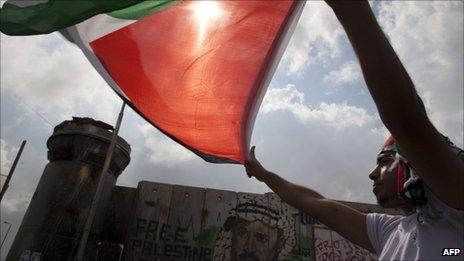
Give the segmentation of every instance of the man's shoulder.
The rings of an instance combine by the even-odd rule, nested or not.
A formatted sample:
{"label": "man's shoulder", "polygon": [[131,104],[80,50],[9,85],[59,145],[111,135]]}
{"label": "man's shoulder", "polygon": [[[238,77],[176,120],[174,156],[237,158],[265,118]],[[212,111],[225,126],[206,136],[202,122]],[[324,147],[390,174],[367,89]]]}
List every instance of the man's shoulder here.
{"label": "man's shoulder", "polygon": [[377,227],[377,229],[387,230],[394,227],[398,226],[402,220],[403,221],[406,217],[406,219],[410,216],[394,215],[383,213],[368,213],[366,219],[367,226],[370,226]]}
{"label": "man's shoulder", "polygon": [[389,213],[379,213],[373,212],[375,213],[368,213],[367,215],[371,217],[372,218],[374,218],[386,220],[396,220],[404,218],[410,215],[391,214]]}
{"label": "man's shoulder", "polygon": [[384,247],[386,243],[394,231],[398,231],[398,228],[402,222],[407,217],[398,215],[394,215],[383,213],[369,213],[366,217],[366,227],[368,235],[370,241],[372,246],[379,255],[381,254]]}

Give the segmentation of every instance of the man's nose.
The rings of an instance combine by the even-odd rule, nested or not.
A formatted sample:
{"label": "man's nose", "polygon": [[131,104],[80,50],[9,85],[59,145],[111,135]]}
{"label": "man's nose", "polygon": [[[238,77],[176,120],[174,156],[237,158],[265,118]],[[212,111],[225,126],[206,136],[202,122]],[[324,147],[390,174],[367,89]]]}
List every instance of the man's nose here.
{"label": "man's nose", "polygon": [[380,174],[380,170],[379,166],[377,166],[370,172],[369,177],[370,179],[374,181],[378,178]]}
{"label": "man's nose", "polygon": [[246,239],[245,250],[248,252],[254,252],[256,249],[256,243],[253,237],[254,236],[251,236]]}

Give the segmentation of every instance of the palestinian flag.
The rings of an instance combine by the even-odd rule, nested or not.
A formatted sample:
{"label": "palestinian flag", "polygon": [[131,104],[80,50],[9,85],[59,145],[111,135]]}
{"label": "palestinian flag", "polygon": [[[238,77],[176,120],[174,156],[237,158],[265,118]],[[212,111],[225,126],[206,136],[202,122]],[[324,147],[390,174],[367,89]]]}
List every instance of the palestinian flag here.
{"label": "palestinian flag", "polygon": [[[92,64],[120,97],[143,117],[161,131],[207,161],[218,163],[244,163],[247,156],[254,120],[263,97],[291,33],[303,9],[304,1],[291,0],[263,1],[113,1],[74,1],[80,3],[85,11],[79,11],[80,5],[70,4],[75,10],[66,11],[56,10],[58,17],[45,19],[54,29],[43,30],[48,26],[45,22],[37,26],[39,16],[29,13],[31,26],[40,27],[37,31],[47,32],[68,26],[74,21],[79,23],[61,31],[66,38],[80,47]],[[15,26],[20,28],[21,19],[15,18],[12,11],[8,17],[5,5],[2,11],[2,32],[8,32],[6,20],[16,21]],[[69,3],[73,1],[57,1],[47,7],[55,9],[68,8],[63,2]],[[44,12],[47,8],[39,8],[36,12]],[[22,28],[23,32],[35,33],[33,31]],[[73,14],[79,14],[79,19],[72,18]],[[55,13],[48,10],[48,17]]]}

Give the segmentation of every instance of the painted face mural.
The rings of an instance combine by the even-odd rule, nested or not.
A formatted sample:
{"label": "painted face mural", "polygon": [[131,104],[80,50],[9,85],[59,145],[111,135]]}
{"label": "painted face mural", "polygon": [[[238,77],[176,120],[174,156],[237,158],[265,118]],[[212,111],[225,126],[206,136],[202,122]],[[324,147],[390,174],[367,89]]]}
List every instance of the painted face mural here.
{"label": "painted face mural", "polygon": [[272,228],[258,220],[253,222],[243,221],[237,223],[232,230],[231,260],[276,260],[279,241],[279,229]]}
{"label": "painted face mural", "polygon": [[214,260],[283,260],[292,250],[296,244],[294,220],[286,206],[279,201],[275,200],[270,200],[267,196],[259,195],[244,194],[238,200],[237,205],[229,211],[229,216],[222,229],[219,235],[214,248]]}

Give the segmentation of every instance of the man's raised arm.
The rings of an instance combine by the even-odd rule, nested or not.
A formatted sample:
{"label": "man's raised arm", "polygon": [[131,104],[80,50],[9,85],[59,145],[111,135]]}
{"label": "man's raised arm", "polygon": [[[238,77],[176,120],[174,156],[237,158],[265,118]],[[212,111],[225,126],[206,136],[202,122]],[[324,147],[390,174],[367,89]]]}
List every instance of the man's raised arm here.
{"label": "man's raised arm", "polygon": [[360,63],[365,81],[379,112],[381,119],[401,147],[405,156],[419,175],[436,196],[453,208],[464,209],[464,204],[462,200],[463,180],[463,173],[464,169],[462,161],[454,154],[445,140],[432,124],[421,106],[413,83],[398,57],[378,24],[372,11],[367,1],[327,1],[346,31],[346,32]]}
{"label": "man's raised arm", "polygon": [[245,165],[247,173],[249,177],[253,176],[265,183],[285,202],[301,211],[310,215],[326,225],[354,243],[374,253],[375,253],[368,237],[366,225],[366,215],[338,202],[325,198],[317,192],[308,188],[294,184],[284,179],[276,174],[266,170],[255,157],[254,152],[254,145],[250,152],[249,160]]}

